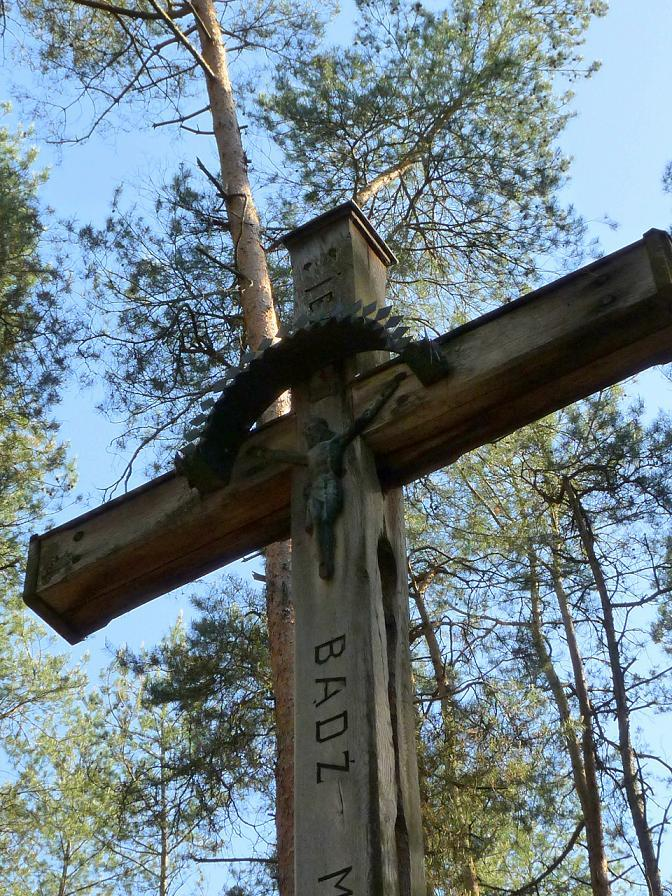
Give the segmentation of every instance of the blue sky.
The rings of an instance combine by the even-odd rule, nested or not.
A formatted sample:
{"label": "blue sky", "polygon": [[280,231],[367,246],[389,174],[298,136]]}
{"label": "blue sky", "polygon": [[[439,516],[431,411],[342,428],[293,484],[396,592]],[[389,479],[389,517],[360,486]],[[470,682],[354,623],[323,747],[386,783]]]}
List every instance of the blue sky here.
{"label": "blue sky", "polygon": [[[672,195],[662,192],[662,176],[666,163],[672,159],[672,119],[667,98],[672,84],[672,3],[667,0],[614,0],[606,18],[594,20],[584,49],[586,58],[602,60],[602,67],[594,77],[576,84],[574,106],[576,114],[567,127],[562,145],[574,157],[566,195],[590,225],[590,233],[598,238],[605,254],[638,239],[651,227],[668,229],[672,223]],[[652,415],[658,406],[669,408],[672,403],[672,391],[667,380],[658,371],[649,371],[631,384],[630,391],[644,396]],[[613,230],[604,223],[606,217],[618,226]]]}
{"label": "blue sky", "polygon": [[[563,143],[574,158],[571,183],[566,194],[592,226],[593,232],[599,236],[606,253],[639,238],[650,227],[668,228],[672,219],[672,196],[662,194],[661,181],[664,165],[672,156],[672,117],[669,110],[669,93],[672,82],[672,4],[667,0],[614,0],[607,18],[593,22],[585,49],[586,58],[602,59],[602,68],[592,79],[576,84],[575,108],[578,115],[569,123]],[[599,223],[605,214],[618,223],[618,230],[611,232]]]}
{"label": "blue sky", "polygon": [[[665,163],[672,158],[672,116],[669,110],[669,95],[672,82],[672,2],[668,0],[615,0],[607,17],[592,24],[585,49],[586,59],[601,59],[602,68],[591,80],[574,84],[576,117],[569,124],[561,145],[575,158],[565,196],[588,221],[591,235],[598,238],[605,253],[636,240],[651,227],[668,228],[672,221],[672,196],[663,194],[661,179]],[[102,221],[115,188],[119,182],[140,183],[154,173],[171,170],[178,160],[193,161],[204,145],[195,139],[185,141],[174,138],[166,130],[94,136],[87,144],[68,146],[59,151],[42,145],[41,161],[51,167],[51,177],[42,197],[62,217],[76,217],[81,223]],[[73,388],[61,409],[62,432],[78,459],[83,503],[65,508],[58,521],[65,520],[100,502],[100,491],[118,476],[124,461],[109,444],[118,430],[93,412],[97,397]],[[136,647],[144,638],[153,642],[188,602],[183,593],[155,602],[114,623],[84,646],[99,661],[105,662],[105,644],[127,641]],[[641,389],[651,409],[670,406],[670,384],[659,375],[646,375],[630,390]],[[613,231],[604,221],[608,218],[619,226]]]}

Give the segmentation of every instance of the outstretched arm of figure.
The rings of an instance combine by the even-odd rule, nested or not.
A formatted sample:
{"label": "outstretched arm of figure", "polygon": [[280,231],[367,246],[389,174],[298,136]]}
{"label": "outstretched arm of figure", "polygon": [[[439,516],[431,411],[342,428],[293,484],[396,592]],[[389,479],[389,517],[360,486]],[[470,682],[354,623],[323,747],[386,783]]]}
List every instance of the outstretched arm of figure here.
{"label": "outstretched arm of figure", "polygon": [[284,463],[298,466],[299,464],[304,466],[308,463],[306,454],[290,450],[264,448],[265,447],[250,447],[245,452],[245,456],[254,459],[265,460],[271,462]]}
{"label": "outstretched arm of figure", "polygon": [[396,375],[384,388],[380,395],[353,423],[340,437],[341,444],[344,449],[371,424],[395,392],[400,384],[408,375],[402,372]]}

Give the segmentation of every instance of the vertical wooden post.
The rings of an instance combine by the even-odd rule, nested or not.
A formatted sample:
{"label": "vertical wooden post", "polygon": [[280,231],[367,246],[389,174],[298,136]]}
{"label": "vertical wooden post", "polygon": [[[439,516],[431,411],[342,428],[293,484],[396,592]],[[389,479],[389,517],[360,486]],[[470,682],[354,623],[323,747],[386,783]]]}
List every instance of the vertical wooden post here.
{"label": "vertical wooden post", "polygon": [[[408,604],[402,498],[399,491],[382,494],[372,455],[360,437],[349,448],[345,459],[344,509],[336,525],[335,573],[331,579],[320,578],[316,543],[305,527],[306,471],[299,467],[294,475],[292,500],[293,588],[296,616],[295,840],[296,896],[351,893],[360,896],[424,896],[424,868],[408,642]],[[298,309],[327,314],[336,304],[356,300],[384,305],[386,268],[395,258],[356,206],[349,203],[291,233],[286,240],[292,259]],[[300,443],[309,416],[322,416],[334,432],[341,433],[352,423],[352,411],[345,398],[344,381],[372,360],[364,358],[338,369],[329,368],[293,392]]]}

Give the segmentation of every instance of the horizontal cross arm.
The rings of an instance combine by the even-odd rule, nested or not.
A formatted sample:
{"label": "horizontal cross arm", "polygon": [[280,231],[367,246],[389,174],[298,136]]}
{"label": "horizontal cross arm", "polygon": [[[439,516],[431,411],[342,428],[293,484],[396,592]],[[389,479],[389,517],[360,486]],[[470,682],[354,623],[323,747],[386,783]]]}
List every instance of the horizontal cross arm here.
{"label": "horizontal cross arm", "polygon": [[[400,361],[387,363],[348,384],[355,414],[361,414],[401,371],[408,374],[364,437],[375,455],[382,483],[396,486],[450,463],[467,451],[497,439],[553,411],[653,365],[672,360],[672,241],[663,231],[650,231],[642,240],[441,337],[435,344],[449,373],[426,388]],[[289,414],[252,432],[236,463],[229,486],[202,498],[176,473],[167,474],[64,525],[32,539],[24,595],[27,604],[73,644],[130,609],[289,534],[291,466],[267,459],[275,452],[297,452],[294,418]]]}

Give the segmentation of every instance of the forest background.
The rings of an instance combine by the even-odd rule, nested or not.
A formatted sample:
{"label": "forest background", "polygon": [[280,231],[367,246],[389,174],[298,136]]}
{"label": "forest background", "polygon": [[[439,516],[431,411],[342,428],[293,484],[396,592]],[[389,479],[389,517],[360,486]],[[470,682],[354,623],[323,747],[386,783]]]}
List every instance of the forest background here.
{"label": "forest background", "polygon": [[[258,558],[236,569],[237,581],[211,576],[200,587],[154,603],[71,651],[45,637],[16,601],[26,534],[100,503],[114,481],[134,485],[168,463],[189,413],[185,395],[197,375],[234,361],[241,344],[227,230],[212,138],[156,125],[157,107],[125,108],[121,100],[86,142],[53,142],[86,133],[93,119],[86,99],[61,112],[68,85],[51,79],[62,49],[86,38],[86,10],[81,29],[65,36],[58,18],[25,3],[3,9],[5,98],[14,101],[3,143],[3,197],[21,193],[12,178],[51,164],[49,179],[38,185],[40,228],[29,184],[19,229],[28,237],[17,258],[41,259],[22,284],[3,257],[3,550],[5,582],[0,710],[4,760],[0,782],[0,883],[7,894],[157,892],[292,892],[275,839],[273,668],[269,662]],[[429,873],[434,893],[669,892],[670,721],[669,654],[669,425],[656,411],[669,405],[669,382],[658,372],[479,453],[409,492],[415,664]],[[582,54],[604,64],[587,82],[566,53],[590,4],[528,4],[536,17],[548,16],[545,57],[534,60],[542,105],[571,86],[576,119],[539,113],[547,133],[485,133],[474,157],[461,148],[474,173],[444,229],[425,245],[429,266],[411,245],[392,294],[416,327],[444,327],[552,278],[597,251],[613,251],[653,226],[666,227],[672,214],[663,179],[672,143],[665,103],[672,13],[668,2],[618,3],[591,24]],[[301,134],[281,125],[305,122],[307,111],[272,74],[285,65],[293,89],[303,76],[331,112],[349,97],[323,58],[283,33],[285,45],[233,55],[243,134],[270,242],[278,232],[356,193],[395,248],[405,242],[392,223],[399,198],[386,183],[379,198],[362,192],[391,162],[374,142],[390,138],[369,110],[396,92],[383,78],[357,110],[361,168],[369,176],[357,185],[323,119]],[[327,43],[356,40],[358,15],[370,11],[369,34],[400,14],[396,4],[363,4],[327,24]],[[436,34],[439,4],[414,17],[403,40],[429,60],[448,39]],[[160,315],[182,306],[214,320],[211,343],[189,315],[170,333],[163,317],[132,317],[150,294]],[[209,359],[179,382],[180,394],[159,388],[178,344]],[[124,474],[130,456],[174,401],[184,416]],[[434,144],[412,164],[454,174],[438,153],[455,135],[434,118]],[[483,37],[512,15],[510,4],[452,4],[483,18]],[[169,336],[155,368],[129,345],[149,320],[153,339]],[[383,33],[376,68],[353,69],[356,92],[404,46],[397,33],[391,50]],[[80,476],[75,505],[58,441],[69,440]],[[496,149],[517,149],[521,154],[504,177],[492,177]],[[633,743],[631,794],[628,790],[621,723],[625,711]],[[287,316],[286,269],[273,254],[276,298]],[[429,209],[447,208],[446,196],[436,194],[403,224],[418,229]],[[261,861],[211,866],[197,859],[253,856]],[[97,73],[84,45],[67,63]],[[52,45],[34,72],[39,34],[50,32]],[[13,317],[30,301],[35,323],[23,330]],[[157,416],[148,407],[152,380],[165,401]],[[483,93],[496,98],[503,76],[494,68]],[[555,146],[575,157],[565,183]],[[31,123],[34,131],[17,151],[12,133]],[[253,100],[260,85],[272,98],[260,114]],[[519,115],[527,119],[535,90],[520,96]],[[619,702],[612,646],[627,689]],[[254,40],[272,43],[282,30],[275,24]],[[507,119],[502,109],[481,100],[480,112]],[[19,161],[33,144],[40,149],[39,161]],[[438,84],[435,103],[444,103],[450,86]],[[573,202],[586,227],[563,212]],[[605,605],[616,614],[610,642]],[[313,66],[290,68],[302,52]],[[404,189],[419,187],[409,166]],[[637,393],[647,400],[642,410],[631,406]],[[200,118],[183,124],[208,131]]]}

